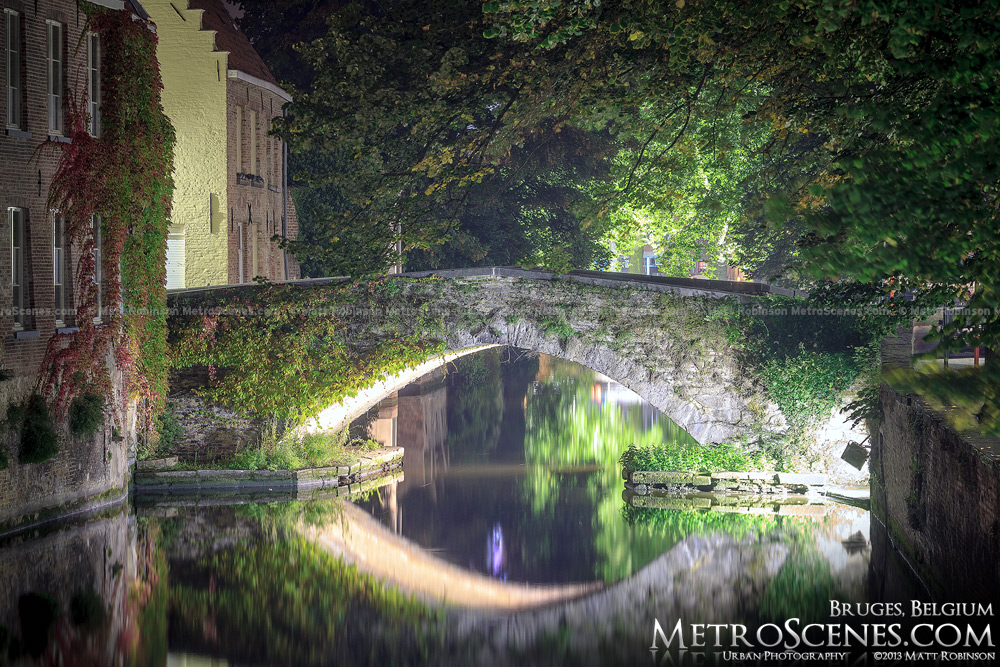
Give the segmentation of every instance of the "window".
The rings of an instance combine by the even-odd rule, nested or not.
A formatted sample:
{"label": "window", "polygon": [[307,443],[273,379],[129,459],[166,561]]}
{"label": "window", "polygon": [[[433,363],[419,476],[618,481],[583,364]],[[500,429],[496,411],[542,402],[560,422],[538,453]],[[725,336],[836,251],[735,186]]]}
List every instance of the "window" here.
{"label": "window", "polygon": [[102,318],[103,308],[104,283],[103,262],[103,238],[102,225],[103,221],[101,216],[95,215],[93,218],[93,234],[94,244],[93,248],[94,264],[94,282],[96,286],[96,307],[94,319],[95,322],[100,322]]}
{"label": "window", "polygon": [[48,99],[49,131],[54,134],[62,134],[63,127],[63,26],[57,22],[47,21],[48,43]]}
{"label": "window", "polygon": [[645,275],[654,275],[658,273],[657,256],[646,256],[645,259]]}
{"label": "window", "polygon": [[69,257],[65,247],[65,219],[55,210],[52,215],[53,274],[55,317],[55,327],[65,327],[70,320],[67,309],[68,280],[70,273],[67,268]]}
{"label": "window", "polygon": [[20,31],[20,15],[12,10],[5,10],[6,19],[7,53],[6,63],[7,69],[7,126],[13,128],[21,128],[21,85],[20,68],[21,64],[20,51],[21,36]]}
{"label": "window", "polygon": [[280,187],[283,185],[281,159],[281,141],[275,138],[274,145],[274,154],[273,158],[274,162],[274,185]]}
{"label": "window", "polygon": [[239,173],[244,173],[242,144],[243,138],[243,120],[242,107],[238,106],[236,108],[236,120],[235,124],[236,130],[235,146],[236,152],[236,171]]}
{"label": "window", "polygon": [[250,116],[247,130],[250,134],[250,173],[257,176],[257,112],[250,108]]}
{"label": "window", "polygon": [[101,85],[100,76],[101,56],[99,35],[95,33],[87,33],[88,59],[88,98],[90,123],[89,131],[92,136],[97,137],[101,136]]}
{"label": "window", "polygon": [[237,249],[238,271],[238,283],[243,283],[245,279],[244,276],[244,244],[243,223],[239,222],[237,225]]}
{"label": "window", "polygon": [[256,175],[258,174],[257,136],[257,115],[255,110],[249,110],[249,154],[250,166],[249,173]]}
{"label": "window", "polygon": [[18,330],[23,329],[24,319],[23,311],[26,307],[26,298],[24,260],[25,256],[24,249],[25,230],[24,225],[24,213],[23,209],[11,207],[8,211],[8,219],[11,237],[11,267],[12,303],[14,328]]}

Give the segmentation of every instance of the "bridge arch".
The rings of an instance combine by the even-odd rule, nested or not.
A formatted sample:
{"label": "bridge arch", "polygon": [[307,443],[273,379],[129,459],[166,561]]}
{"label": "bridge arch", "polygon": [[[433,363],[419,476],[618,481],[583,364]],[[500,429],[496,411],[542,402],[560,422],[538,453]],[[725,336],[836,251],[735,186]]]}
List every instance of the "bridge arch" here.
{"label": "bridge arch", "polygon": [[[690,281],[680,286],[668,282],[610,279],[586,271],[559,278],[553,274],[506,269],[486,269],[479,275],[469,275],[470,271],[438,272],[454,283],[442,291],[436,304],[444,312],[444,353],[374,384],[352,398],[326,408],[310,428],[338,429],[385,396],[446,362],[489,347],[510,346],[558,357],[593,369],[631,389],[705,445],[784,431],[785,421],[777,406],[766,399],[750,380],[741,376],[734,350],[714,313],[747,294],[704,288],[721,281]],[[427,274],[410,274],[419,279]]]}

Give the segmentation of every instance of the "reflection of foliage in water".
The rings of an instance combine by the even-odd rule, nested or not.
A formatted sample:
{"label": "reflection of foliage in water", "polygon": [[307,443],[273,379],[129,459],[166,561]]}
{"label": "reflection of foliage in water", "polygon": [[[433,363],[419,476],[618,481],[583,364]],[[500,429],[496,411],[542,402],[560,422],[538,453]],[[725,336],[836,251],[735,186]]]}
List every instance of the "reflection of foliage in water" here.
{"label": "reflection of foliage in water", "polygon": [[815,540],[805,539],[811,532],[807,530],[803,532],[790,534],[786,539],[790,552],[778,574],[771,580],[762,598],[760,608],[761,620],[780,623],[790,618],[798,617],[809,623],[822,622],[829,618],[830,600],[845,599],[843,592],[832,576],[829,562],[819,551]]}
{"label": "reflection of foliage in water", "polygon": [[527,403],[526,413],[525,460],[529,468],[524,484],[524,491],[537,517],[557,512],[562,478],[558,468],[596,464],[601,470],[588,478],[587,491],[593,503],[593,531],[594,547],[599,556],[595,576],[605,581],[615,581],[625,578],[657,557],[684,536],[666,533],[657,526],[644,525],[628,526],[622,518],[620,496],[622,485],[619,458],[629,446],[698,446],[695,440],[675,423],[661,415],[652,420],[650,410],[639,404],[623,405],[595,402],[598,390],[607,391],[605,384],[598,386],[594,371],[554,358],[549,358],[551,373],[545,382],[536,383]]}
{"label": "reflection of foliage in water", "polygon": [[199,639],[206,649],[220,647],[236,661],[294,664],[329,664],[336,662],[367,664],[409,664],[441,647],[443,640],[442,615],[364,574],[301,537],[287,537],[276,541],[239,544],[231,550],[202,557],[187,582],[171,588],[171,617],[180,635]]}
{"label": "reflection of foliage in water", "polygon": [[138,539],[136,543],[136,578],[128,593],[129,604],[136,609],[138,633],[128,665],[148,665],[165,664],[167,651],[168,568],[166,554],[166,544],[172,541],[181,524],[180,520],[162,521],[140,518]]}
{"label": "reflection of foliage in water", "polygon": [[448,375],[448,401],[447,410],[448,432],[447,442],[452,463],[459,463],[481,459],[496,448],[500,433],[500,427],[504,404],[502,376],[500,363],[501,351],[494,348],[458,359]]}
{"label": "reflection of foliage in water", "polygon": [[628,503],[624,503],[621,510],[622,516],[630,526],[643,526],[657,529],[661,534],[668,535],[676,542],[692,534],[704,534],[725,533],[738,540],[753,535],[764,535],[781,526],[787,517],[763,515],[744,515],[732,513],[692,510],[666,510],[635,507]]}
{"label": "reflection of foliage in water", "polygon": [[590,464],[598,464],[604,471],[609,489],[619,485],[619,457],[631,445],[648,447],[656,445],[696,443],[691,436],[673,422],[662,416],[646,425],[643,407],[638,404],[623,406],[598,403],[591,399],[595,381],[594,372],[574,364],[553,358],[551,362],[551,375],[547,382],[537,384],[527,404],[526,415],[525,461],[529,466],[533,466],[529,481],[532,504],[536,511],[558,499],[558,480],[548,468]]}

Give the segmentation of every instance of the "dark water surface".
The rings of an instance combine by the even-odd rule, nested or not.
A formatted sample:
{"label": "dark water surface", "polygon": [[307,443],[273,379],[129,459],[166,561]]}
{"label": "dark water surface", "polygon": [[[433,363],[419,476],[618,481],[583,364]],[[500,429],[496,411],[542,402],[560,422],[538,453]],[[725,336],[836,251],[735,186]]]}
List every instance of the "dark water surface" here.
{"label": "dark water surface", "polygon": [[628,445],[689,442],[685,433],[626,388],[578,365],[510,350],[491,350],[464,358],[390,396],[352,427],[355,433],[405,448],[403,473],[357,497],[265,502],[228,498],[138,498],[128,506],[0,543],[0,664],[96,665],[559,664],[741,664],[716,650],[650,655],[654,622],[758,624],[795,618],[814,623],[829,620],[830,601],[908,600],[919,595],[864,509],[820,503],[789,511],[765,505],[737,513],[634,509],[625,502],[618,458]]}

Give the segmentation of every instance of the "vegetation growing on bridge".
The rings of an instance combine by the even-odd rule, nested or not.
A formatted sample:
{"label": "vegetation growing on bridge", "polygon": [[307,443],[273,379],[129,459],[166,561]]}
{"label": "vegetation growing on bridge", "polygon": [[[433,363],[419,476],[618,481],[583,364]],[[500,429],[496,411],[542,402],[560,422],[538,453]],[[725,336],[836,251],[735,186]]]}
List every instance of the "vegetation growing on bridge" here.
{"label": "vegetation growing on bridge", "polygon": [[404,291],[405,281],[387,280],[364,283],[341,283],[303,288],[281,284],[244,289],[233,296],[210,297],[198,303],[205,314],[172,320],[171,341],[173,367],[205,366],[208,381],[202,392],[205,397],[230,407],[245,416],[269,417],[294,423],[303,421],[360,390],[442,351],[443,318],[430,307],[441,286],[433,281],[423,281],[421,289]]}
{"label": "vegetation growing on bridge", "polygon": [[[742,305],[732,300],[685,297],[648,291],[595,286],[570,281],[430,279],[395,278],[362,283],[340,283],[308,286],[266,285],[188,297],[176,305],[203,309],[198,315],[172,317],[171,342],[175,367],[204,367],[202,395],[245,416],[300,423],[376,382],[444,351],[447,346],[489,343],[517,344],[518,336],[565,351],[571,344],[578,355],[590,353],[626,361],[651,375],[675,373],[679,399],[698,403],[698,391],[684,385],[689,377],[706,390],[728,392],[746,402],[743,446],[762,447],[779,468],[787,463],[815,425],[831,411],[858,376],[875,364],[869,352],[878,332],[869,331],[865,319],[847,317],[798,317],[791,310],[822,306],[819,302],[767,297]],[[777,438],[766,424],[770,400],[781,408],[791,427],[790,437]],[[731,375],[734,361],[740,366],[729,387],[718,390],[719,372]]]}

